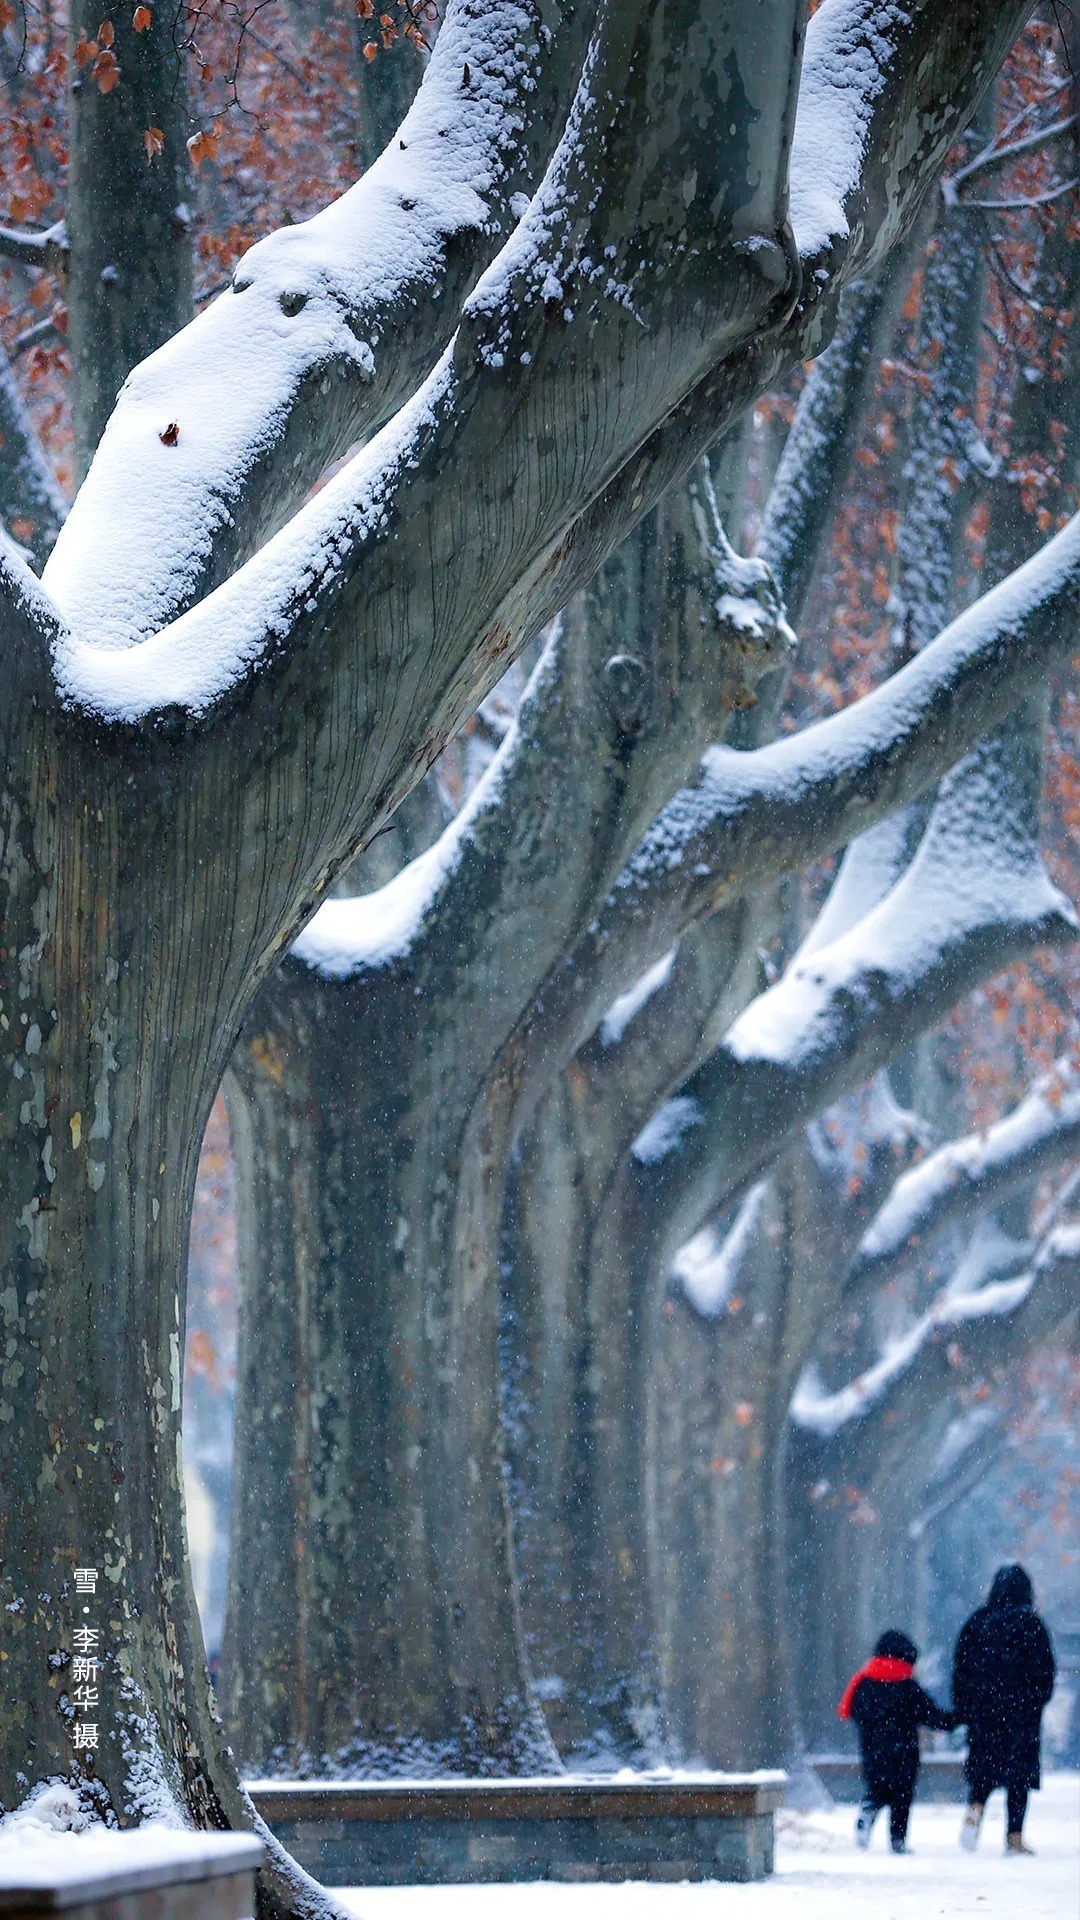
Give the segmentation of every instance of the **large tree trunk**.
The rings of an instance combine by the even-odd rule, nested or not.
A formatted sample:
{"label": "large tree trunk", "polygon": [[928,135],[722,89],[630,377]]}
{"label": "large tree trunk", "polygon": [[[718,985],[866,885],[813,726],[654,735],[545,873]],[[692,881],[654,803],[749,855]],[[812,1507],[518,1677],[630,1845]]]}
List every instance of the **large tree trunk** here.
{"label": "large tree trunk", "polygon": [[[498,1366],[499,1230],[507,1154],[483,1129],[488,1091],[505,1084],[504,1047],[523,1011],[606,894],[643,827],[752,680],[777,620],[757,599],[762,570],[724,551],[705,474],[615,559],[554,636],[500,760],[442,844],[383,900],[333,909],[357,930],[340,986],[319,976],[328,908],[301,945],[312,967],[288,963],[242,1045],[232,1076],[252,1109],[237,1131],[251,1151],[242,1175],[253,1225],[245,1243],[247,1354],[240,1395],[236,1562],[225,1670],[229,1721],[249,1765],[523,1771],[555,1759],[526,1677],[507,1524]],[[347,1458],[388,1462],[389,1488],[372,1496],[352,1477],[334,1510],[339,1547],[324,1550],[329,1499],[318,1476],[293,1496],[276,1476],[273,1491],[309,1515],[281,1576],[290,1595],[255,1649],[247,1628],[259,1562],[249,1557],[243,1513],[265,1502],[257,1386],[274,1354],[269,1285],[286,1312],[311,1294],[319,1312],[296,1332],[314,1399],[342,1409],[313,1441],[303,1395],[294,1404],[296,1459],[325,1447],[327,1476],[348,1436]],[[258,1249],[278,1232],[276,1184],[299,1184],[271,1132],[294,1124],[269,1115],[274,1097],[329,1129],[322,1146],[342,1172],[335,1187],[308,1168],[319,1199],[289,1219],[280,1284]],[[365,1608],[390,1623],[413,1622],[409,1656],[392,1682]],[[384,958],[372,957],[393,900],[412,904],[413,924],[397,931]],[[717,618],[711,604],[721,582],[746,596],[743,623]],[[302,1660],[292,1700],[264,1675]],[[462,1227],[468,1200],[481,1204],[482,1242]],[[296,1530],[290,1513],[273,1520],[282,1541]],[[324,1340],[320,1315],[340,1330]]]}
{"label": "large tree trunk", "polygon": [[783,1547],[777,1524],[777,1435],[786,1425],[787,1271],[782,1198],[766,1184],[754,1189],[734,1234],[753,1238],[753,1249],[728,1248],[731,1273],[717,1272],[719,1299],[692,1304],[685,1286],[673,1285],[663,1306],[654,1387],[659,1461],[654,1511],[657,1629],[662,1653],[666,1703],[674,1738],[686,1758],[714,1766],[754,1767],[773,1763],[790,1751],[788,1656],[783,1613]]}
{"label": "large tree trunk", "polygon": [[[71,117],[67,220],[70,240],[67,282],[74,378],[75,463],[77,479],[83,476],[129,370],[186,325],[192,314],[192,215],[187,203],[190,178],[186,141],[189,131],[184,32],[159,5],[145,31],[136,31],[128,0],[75,0],[70,17]],[[97,46],[102,23],[108,23],[115,39],[86,59],[79,42]],[[163,141],[160,153],[149,153],[143,138],[156,129]],[[113,84],[110,62],[120,70]]]}
{"label": "large tree trunk", "polygon": [[[0,1396],[5,1452],[0,1561],[7,1630],[0,1805],[13,1807],[33,1781],[71,1779],[101,1815],[185,1817],[210,1827],[251,1824],[212,1698],[185,1551],[180,1431],[183,1279],[197,1153],[222,1054],[219,1004],[208,990],[231,940],[231,915],[193,889],[186,855],[196,824],[162,767],[155,781],[132,777],[140,763],[103,750],[95,729],[71,720],[57,725],[41,638],[27,622],[23,673],[10,688],[4,718],[7,775],[2,799],[0,910],[4,931],[0,1048],[5,1064],[0,1165],[6,1354]],[[76,1627],[98,1632],[98,1699],[79,1704],[70,1674]],[[304,1906],[303,1877],[271,1847],[280,1864],[267,1877],[264,1896],[273,1910],[279,1895]],[[73,1573],[86,1565],[99,1571],[95,1598],[78,1598]],[[97,1746],[76,1747],[75,1726],[96,1725]]]}
{"label": "large tree trunk", "polygon": [[[176,612],[236,555],[220,528],[234,507],[252,545],[249,476],[257,466],[277,504],[302,492],[316,473],[275,474],[274,439],[329,337],[339,369],[348,304],[326,290],[325,226],[283,252],[305,277],[284,288],[272,264],[166,350],[129,387],[50,569],[49,598],[4,554],[4,1057],[5,1407],[21,1445],[3,1552],[19,1640],[0,1706],[4,1802],[56,1773],[97,1778],[119,1820],[130,1823],[159,1789],[191,1820],[241,1822],[247,1811],[207,1702],[184,1554],[178,1468],[183,1259],[197,1140],[249,1000],[343,862],[387,816],[522,641],[527,609],[558,605],[769,375],[825,335],[835,273],[869,270],[910,220],[926,180],[1025,13],[1022,5],[919,11],[889,31],[852,8],[861,136],[820,225],[809,220],[803,305],[794,320],[795,264],[784,208],[797,16],[733,3],[690,15],[695,34],[653,35],[647,7],[605,11],[586,90],[509,262],[468,314],[453,349],[403,423],[312,500],[284,535],[179,620]],[[1063,650],[1060,614],[1076,597],[1070,533],[1011,602],[1008,666],[1000,659],[1002,606],[937,657],[945,677],[903,681],[906,722],[879,748],[877,801],[940,768],[971,716],[1006,710],[1017,684]],[[75,1760],[56,1704],[73,1619],[65,1564],[96,1564],[101,1554],[105,1661],[101,1748]],[[729,80],[752,89],[746,117],[701,97],[699,32],[717,63],[738,42]],[[261,385],[244,389],[199,348],[208,337],[250,348],[258,314]],[[818,35],[810,120],[856,91]],[[278,1861],[263,1879],[264,1904],[303,1907],[310,1896]],[[755,762],[771,837],[787,827],[784,796]],[[171,401],[196,374],[199,393],[175,452]],[[542,288],[557,234],[565,303],[547,311]],[[697,190],[692,206],[668,155],[685,135]],[[595,293],[589,275],[611,248],[613,292]],[[623,266],[635,283],[632,309],[623,304]],[[843,778],[830,826],[849,806]]]}
{"label": "large tree trunk", "polygon": [[[233,1059],[231,1108],[237,1139],[243,1293],[230,1602],[223,1660],[223,1709],[243,1765],[253,1771],[309,1774],[528,1772],[550,1766],[554,1757],[522,1676],[495,1424],[472,1461],[446,1457],[447,1332],[439,1271],[434,1265],[454,1167],[454,1118],[460,1107],[451,1028],[445,1050],[414,1045],[419,1010],[409,982],[329,983],[291,961],[263,999],[257,1029]],[[453,1551],[467,1514],[469,1534],[484,1547],[467,1557]],[[493,1415],[498,1407],[475,1372],[469,1383]]]}

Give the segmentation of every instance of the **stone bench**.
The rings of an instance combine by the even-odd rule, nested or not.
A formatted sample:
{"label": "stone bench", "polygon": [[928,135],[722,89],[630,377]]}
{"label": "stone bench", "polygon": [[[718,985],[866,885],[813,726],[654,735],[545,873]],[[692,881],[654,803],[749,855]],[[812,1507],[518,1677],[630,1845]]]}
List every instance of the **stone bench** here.
{"label": "stone bench", "polygon": [[773,1869],[774,1815],[782,1800],[786,1776],[778,1771],[743,1775],[706,1775],[675,1778],[575,1778],[394,1782],[247,1782],[247,1788],[259,1813],[293,1856],[323,1884],[385,1886],[527,1881],[750,1881],[764,1879]]}
{"label": "stone bench", "polygon": [[[931,1803],[963,1803],[966,1799],[966,1783],[964,1775],[964,1757],[963,1752],[923,1753],[917,1788],[917,1799]],[[863,1789],[861,1766],[856,1753],[808,1755],[808,1764],[834,1799],[841,1804],[856,1804],[861,1801]]]}
{"label": "stone bench", "polygon": [[254,1875],[263,1858],[264,1846],[253,1835],[209,1833],[148,1827],[119,1831],[94,1828],[81,1834],[43,1830],[33,1836],[0,1832],[0,1914],[7,1920],[40,1920],[63,1912],[66,1920],[250,1920],[254,1913]]}

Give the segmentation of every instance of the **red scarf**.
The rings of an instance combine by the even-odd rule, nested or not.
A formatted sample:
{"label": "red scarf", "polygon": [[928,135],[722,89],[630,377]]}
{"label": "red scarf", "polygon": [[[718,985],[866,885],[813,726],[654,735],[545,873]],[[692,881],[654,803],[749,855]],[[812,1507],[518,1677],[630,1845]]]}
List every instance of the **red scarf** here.
{"label": "red scarf", "polygon": [[886,1656],[873,1656],[866,1665],[853,1675],[848,1684],[838,1708],[838,1716],[844,1720],[850,1719],[852,1703],[856,1689],[864,1679],[889,1682],[911,1679],[914,1669],[909,1662]]}

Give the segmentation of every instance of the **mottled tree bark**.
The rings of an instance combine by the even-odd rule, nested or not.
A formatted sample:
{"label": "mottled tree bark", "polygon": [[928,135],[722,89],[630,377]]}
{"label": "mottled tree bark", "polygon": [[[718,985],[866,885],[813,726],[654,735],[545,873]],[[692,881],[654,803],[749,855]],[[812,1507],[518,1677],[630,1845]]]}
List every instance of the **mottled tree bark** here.
{"label": "mottled tree bark", "polygon": [[[275,474],[276,456],[327,341],[340,368],[348,317],[319,236],[287,249],[225,311],[266,381],[237,381],[235,361],[201,351],[213,332],[196,323],[133,376],[40,586],[6,551],[3,559],[5,1004],[0,1046],[10,1076],[3,1119],[4,1405],[20,1445],[4,1540],[4,1576],[19,1625],[0,1703],[0,1798],[9,1805],[45,1777],[73,1776],[125,1823],[165,1797],[185,1817],[212,1826],[251,1819],[211,1710],[185,1561],[178,1473],[183,1266],[197,1139],[249,1002],[340,867],[376,831],[525,640],[527,626],[563,602],[775,369],[825,337],[843,278],[871,269],[907,227],[941,153],[968,118],[1026,7],[922,8],[887,31],[851,0],[818,10],[810,114],[833,103],[820,48],[839,12],[853,67],[871,76],[854,163],[835,187],[828,230],[807,229],[803,302],[794,316],[795,256],[784,207],[800,12],[746,5],[681,10],[667,39],[651,8],[621,2],[601,16],[582,89],[532,207],[502,265],[468,305],[452,349],[394,429],[357,458],[239,571],[227,570],[268,525],[247,483],[257,469],[277,510],[314,476]],[[60,1697],[74,1619],[68,1567],[83,1563],[85,1533],[105,1572],[103,1742],[87,1759],[74,1756]],[[1037,617],[1073,597],[1070,536],[1054,545],[1002,665],[972,709],[999,713],[1062,643]],[[946,646],[898,732],[908,772],[921,726],[934,734],[927,767],[969,739],[952,710],[967,667]],[[309,1910],[320,1898],[278,1851],[261,1881],[264,1911]],[[453,1328],[452,1364],[469,1361],[471,1329]],[[449,1439],[456,1467],[468,1473],[468,1434]],[[747,113],[728,118],[734,80],[747,94]],[[553,261],[561,271],[561,300],[544,302]],[[243,531],[212,547],[230,513]],[[603,257],[614,291],[588,278]],[[229,573],[180,619],[176,608]]]}
{"label": "mottled tree bark", "polygon": [[[76,478],[82,479],[129,371],[180,330],[192,318],[192,257],[189,165],[186,142],[192,127],[188,113],[184,16],[158,5],[145,32],[136,31],[131,8],[114,0],[75,0],[70,17],[70,145],[67,216],[70,243],[66,269],[73,379]],[[105,22],[115,36],[96,56],[84,57],[80,44],[95,44]],[[163,141],[161,152],[151,158],[143,141],[149,129],[157,129]],[[120,76],[112,83],[112,62]]]}
{"label": "mottled tree bark", "polygon": [[[553,1761],[522,1660],[504,1494],[499,1423],[498,1261],[470,1269],[460,1260],[458,1199],[472,1131],[521,1010],[606,894],[660,800],[717,732],[770,651],[776,620],[753,596],[765,587],[762,570],[725,552],[704,475],[691,493],[665,507],[659,527],[633,539],[562,622],[529,689],[512,738],[444,842],[358,917],[342,902],[327,908],[264,997],[232,1069],[248,1113],[237,1122],[251,1225],[244,1242],[245,1367],[238,1404],[238,1508],[224,1700],[240,1751],[253,1768],[518,1771]],[[297,1377],[308,1382],[279,1437],[297,1471],[263,1480],[259,1387],[280,1341],[275,1315],[299,1315]],[[262,1509],[277,1545],[280,1592],[267,1587],[249,1516]],[[385,958],[370,945],[411,894],[414,916]],[[319,955],[342,924],[342,980],[322,976]]]}

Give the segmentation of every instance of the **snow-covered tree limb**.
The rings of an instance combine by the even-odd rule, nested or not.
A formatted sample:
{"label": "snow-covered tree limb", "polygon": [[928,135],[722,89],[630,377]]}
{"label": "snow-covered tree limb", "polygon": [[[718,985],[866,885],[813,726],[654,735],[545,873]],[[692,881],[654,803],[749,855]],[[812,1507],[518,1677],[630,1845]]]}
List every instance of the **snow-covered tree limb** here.
{"label": "snow-covered tree limb", "polygon": [[61,220],[42,230],[0,226],[0,256],[28,266],[38,267],[63,274],[70,249],[66,223]]}
{"label": "snow-covered tree limb", "polygon": [[[120,399],[52,568],[49,583],[61,607],[77,612],[89,637],[113,646],[151,634],[223,578],[281,523],[328,464],[402,406],[429,370],[458,324],[461,303],[517,220],[517,196],[530,194],[543,172],[577,81],[590,10],[545,0],[453,0],[415,102],[384,154],[347,193],[317,216],[264,238],[239,261],[232,286],[134,376]],[[181,433],[175,450],[162,449],[156,436],[172,421]]]}
{"label": "snow-covered tree limb", "polygon": [[[580,528],[590,493],[625,462],[624,479],[618,483],[628,515],[643,511],[676,474],[643,448],[644,472],[627,458],[655,419],[694,389],[693,412],[703,415],[703,396],[692,374],[695,360],[704,375],[710,358],[725,364],[749,335],[757,336],[788,275],[776,196],[782,193],[783,124],[788,109],[785,83],[762,98],[760,121],[754,132],[766,157],[762,176],[764,196],[739,210],[742,231],[758,235],[749,255],[734,230],[726,245],[733,246],[732,273],[712,277],[713,293],[692,292],[694,248],[685,251],[687,305],[667,349],[650,342],[646,362],[639,351],[645,269],[633,264],[636,246],[646,253],[646,227],[635,237],[631,230],[634,204],[661,129],[653,122],[641,91],[636,95],[643,115],[639,136],[628,138],[633,119],[633,90],[621,106],[619,152],[626,156],[627,177],[617,183],[609,177],[602,203],[608,218],[591,216],[569,244],[567,181],[576,179],[603,112],[591,92],[575,110],[544,185],[507,253],[506,262],[466,307],[466,324],[453,360],[436,374],[388,440],[378,441],[303,513],[291,531],[272,542],[252,575],[246,567],[159,647],[153,640],[134,650],[123,672],[123,692],[116,685],[116,661],[106,675],[100,660],[84,660],[76,694],[105,712],[153,711],[176,701],[198,708],[219,699],[261,657],[284,622],[293,659],[313,644],[328,622],[326,602],[334,602],[335,624],[355,631],[354,594],[343,588],[342,574],[366,548],[363,599],[386,601],[381,567],[374,563],[372,511],[377,515],[380,552],[407,519],[412,540],[423,544],[422,515],[411,463],[426,468],[428,485],[418,484],[430,502],[429,494],[452,444],[456,472],[473,441],[488,440],[495,417],[503,417],[507,382],[512,364],[522,443],[527,437],[531,398],[534,405],[541,387],[546,419],[555,396],[544,370],[552,354],[539,346],[551,334],[551,320],[531,317],[517,351],[530,354],[527,371],[505,353],[511,338],[522,332],[518,312],[535,313],[535,296],[558,280],[566,304],[561,310],[556,332],[560,367],[568,364],[568,339],[578,328],[586,329],[586,353],[601,378],[622,352],[621,339],[637,356],[637,373],[631,377],[629,362],[620,369],[624,396],[615,440],[567,466],[559,501],[544,499],[544,525],[538,523],[520,486],[521,508],[509,517],[500,514],[503,581],[476,595],[480,604],[459,644],[481,650],[520,644],[514,637],[525,616],[519,589],[524,572],[557,576],[559,605],[573,583],[563,560],[551,569],[550,547],[578,516],[580,533],[572,541],[580,575],[591,570],[600,556]],[[805,237],[811,263],[808,285],[818,286],[822,252],[854,272],[875,255],[871,211],[877,211],[904,122],[908,155],[889,181],[894,192],[882,217],[891,238],[913,212],[938,156],[941,138],[950,138],[988,79],[989,65],[1024,9],[963,6],[946,28],[930,21],[931,8],[921,7],[891,22],[892,34],[876,31],[874,58],[864,99],[842,71],[847,39],[865,62],[867,38],[859,8],[847,3],[824,6],[814,20],[803,78],[806,89],[802,179],[812,162],[829,189],[802,210],[807,219],[812,214]],[[52,571],[52,587],[86,637],[96,634],[113,648],[156,623],[166,610],[160,600],[148,616],[132,617],[149,571],[128,548],[118,555],[107,536],[111,525],[124,525],[126,542],[137,522],[121,510],[135,488],[141,505],[152,496],[170,519],[162,534],[200,521],[196,496],[205,467],[197,446],[170,469],[167,462],[181,452],[181,442],[163,454],[155,440],[170,422],[155,423],[163,404],[157,365],[133,382],[128,409],[136,422],[138,444],[125,447],[121,495],[117,486],[103,488],[99,506],[78,507]],[[824,158],[819,122],[834,95],[842,95],[845,120],[856,114],[843,177],[834,177],[838,143],[833,136]],[[597,87],[604,62],[611,61],[613,79],[633,37],[625,9],[619,12],[619,29],[601,26],[588,86]],[[753,33],[767,33],[753,60],[748,42],[747,69],[759,62],[783,74],[779,53],[791,26],[772,16],[766,30],[758,21]],[[286,358],[289,329],[277,303],[278,293],[291,300],[290,290],[274,287],[274,322],[259,351],[268,368]],[[455,525],[453,553],[471,561],[491,551],[494,542],[480,500],[476,545]],[[243,636],[229,663],[210,640],[244,607]],[[663,222],[668,201],[674,217],[679,186],[650,192],[648,223]],[[592,262],[614,243],[616,253],[599,307]],[[705,177],[720,153],[706,141],[697,156],[698,201],[703,202]],[[632,320],[616,295],[620,273],[631,277]],[[173,494],[170,475],[190,477],[184,507]],[[714,225],[707,241],[714,262],[724,244]],[[967,34],[963,60],[953,26],[963,18]],[[628,521],[608,528],[606,546],[627,530]],[[684,439],[680,470],[685,470],[695,446]],[[612,225],[607,196],[620,203],[620,218]],[[188,670],[165,672],[163,654]],[[483,588],[483,574],[470,564],[470,579]],[[723,284],[726,302],[717,310],[715,288]],[[725,40],[728,24],[720,19],[712,30]],[[413,632],[431,624],[419,618],[408,621]],[[740,49],[749,28],[739,17]],[[726,422],[721,418],[709,427],[713,438]],[[667,87],[674,75],[671,59],[666,59]],[[154,577],[164,579],[170,568],[158,566]],[[260,404],[260,421],[275,408]],[[690,210],[680,204],[679,219],[686,221]],[[95,499],[94,485],[83,495],[89,503]],[[491,627],[508,629],[495,641]],[[320,659],[336,649],[319,647]],[[132,683],[139,685],[138,699],[132,700]],[[573,324],[560,316],[574,310]],[[700,76],[701,49],[693,80]],[[575,192],[588,192],[583,178]]]}
{"label": "snow-covered tree limb", "polygon": [[917,1539],[971,1492],[1003,1452],[1007,1438],[1007,1417],[1003,1405],[983,1401],[965,1409],[950,1423],[925,1486],[918,1514],[911,1524],[911,1536]]}
{"label": "snow-covered tree limb", "polygon": [[860,1242],[849,1276],[849,1288],[862,1290],[884,1284],[905,1260],[933,1234],[958,1219],[965,1219],[1080,1152],[1080,1080],[1068,1062],[1062,1062],[1034,1085],[1028,1095],[1009,1115],[983,1130],[946,1144],[900,1178]]}
{"label": "snow-covered tree limb", "polygon": [[880,1432],[902,1423],[909,1432],[961,1382],[983,1379],[1023,1348],[1055,1336],[1080,1308],[1080,1226],[1058,1226],[1047,1237],[1030,1269],[1017,1279],[990,1284],[969,1295],[947,1292],[873,1367],[837,1393],[821,1393],[812,1374],[803,1380],[792,1402],[791,1421],[800,1434],[826,1445],[843,1440],[848,1471],[856,1471],[863,1448],[873,1449]]}
{"label": "snow-covered tree limb", "polygon": [[989,750],[981,748],[946,780],[913,863],[881,903],[828,946],[798,957],[781,981],[747,1009],[717,1051],[681,1091],[677,1112],[653,1151],[651,1133],[636,1148],[646,1181],[673,1222],[672,1250],[726,1194],[773,1158],[787,1129],[804,1123],[846,1089],[857,1085],[915,1035],[928,1029],[966,989],[1034,945],[1074,939],[1077,925],[1071,907],[1049,882],[1032,830],[1032,795],[1038,792],[1039,764],[1020,722]]}
{"label": "snow-covered tree limb", "polygon": [[935,643],[863,701],[789,739],[745,753],[719,747],[705,755],[698,784],[675,795],[628,862],[604,910],[545,990],[544,1048],[558,1029],[566,1058],[582,1046],[620,992],[658,962],[683,929],[701,916],[846,842],[926,789],[1014,703],[1041,680],[1052,661],[1068,658],[1076,644],[1076,610],[1080,597],[1080,516],[1040,554],[954,621]]}

